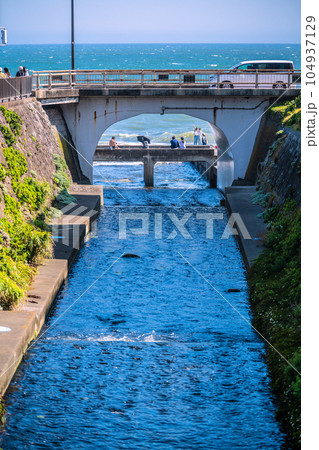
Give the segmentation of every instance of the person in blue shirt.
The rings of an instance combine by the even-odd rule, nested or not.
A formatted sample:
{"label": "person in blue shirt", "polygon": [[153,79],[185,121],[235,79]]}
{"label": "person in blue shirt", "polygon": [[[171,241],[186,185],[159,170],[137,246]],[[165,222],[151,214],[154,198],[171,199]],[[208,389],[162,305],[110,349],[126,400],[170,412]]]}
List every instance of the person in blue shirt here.
{"label": "person in blue shirt", "polygon": [[183,136],[182,138],[181,136],[181,140],[179,142],[179,147],[182,149],[186,149],[186,143]]}
{"label": "person in blue shirt", "polygon": [[203,131],[202,136],[202,145],[207,145],[207,139],[205,134]]}
{"label": "person in blue shirt", "polygon": [[173,136],[171,141],[170,142],[171,149],[174,149],[179,148],[179,143],[177,139],[176,140],[175,136]]}

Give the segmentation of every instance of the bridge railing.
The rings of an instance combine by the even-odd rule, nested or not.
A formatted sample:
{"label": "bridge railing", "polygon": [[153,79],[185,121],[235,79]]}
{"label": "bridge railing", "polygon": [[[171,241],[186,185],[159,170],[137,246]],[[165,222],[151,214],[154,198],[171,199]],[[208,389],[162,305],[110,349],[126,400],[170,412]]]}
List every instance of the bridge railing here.
{"label": "bridge railing", "polygon": [[21,98],[29,96],[32,94],[32,79],[31,75],[26,77],[0,78],[0,102],[4,102]]}
{"label": "bridge railing", "polygon": [[124,88],[133,87],[141,88],[158,87],[190,87],[237,88],[283,88],[296,87],[300,85],[300,71],[289,71],[263,70],[262,72],[254,70],[250,71],[226,70],[207,70],[86,70],[64,71],[47,71],[33,72],[33,89],[72,88],[120,87]]}

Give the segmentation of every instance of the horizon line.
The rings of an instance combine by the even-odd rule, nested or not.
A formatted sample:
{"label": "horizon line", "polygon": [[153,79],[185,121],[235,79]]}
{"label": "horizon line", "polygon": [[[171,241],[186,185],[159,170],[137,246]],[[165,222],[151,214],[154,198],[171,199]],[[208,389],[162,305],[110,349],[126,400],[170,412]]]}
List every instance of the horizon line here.
{"label": "horizon line", "polygon": [[[249,45],[253,44],[264,45],[301,45],[301,42],[238,42],[191,42],[90,42],[76,42],[75,45],[203,45],[207,44],[238,45]],[[7,43],[6,46],[33,45],[70,45],[70,42],[57,43],[51,42],[45,43],[35,42],[33,43],[12,43],[14,44]]]}

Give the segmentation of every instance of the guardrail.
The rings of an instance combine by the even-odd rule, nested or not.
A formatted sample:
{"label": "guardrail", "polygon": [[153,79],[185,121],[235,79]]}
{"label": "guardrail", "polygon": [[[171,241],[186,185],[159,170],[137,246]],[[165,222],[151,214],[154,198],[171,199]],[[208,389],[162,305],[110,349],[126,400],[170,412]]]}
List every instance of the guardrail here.
{"label": "guardrail", "polygon": [[21,98],[30,96],[32,93],[32,76],[25,76],[27,77],[0,78],[0,102],[4,102],[14,100]]}
{"label": "guardrail", "polygon": [[104,88],[115,87],[129,88],[128,87],[148,88],[155,87],[202,87],[231,88],[235,87],[242,88],[282,88],[297,87],[300,83],[300,71],[286,71],[266,70],[262,71],[250,70],[241,71],[235,70],[209,70],[204,70],[86,70],[64,71],[49,71],[33,72],[33,89],[40,89],[65,88],[81,88],[79,87],[92,88],[100,87]]}

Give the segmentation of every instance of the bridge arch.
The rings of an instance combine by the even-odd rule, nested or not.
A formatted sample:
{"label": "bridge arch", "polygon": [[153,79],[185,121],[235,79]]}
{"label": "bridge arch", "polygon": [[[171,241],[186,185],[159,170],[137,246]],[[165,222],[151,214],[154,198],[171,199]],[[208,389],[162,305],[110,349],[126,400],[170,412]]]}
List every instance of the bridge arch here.
{"label": "bridge arch", "polygon": [[[228,186],[232,183],[234,175],[234,163],[231,151],[229,148],[229,143],[223,131],[218,127],[200,116],[200,114],[194,115],[184,114],[180,111],[177,115],[173,110],[166,115],[183,116],[187,116],[188,118],[197,119],[206,123],[206,129],[202,123],[202,128],[207,132],[207,126],[210,130],[210,133],[213,137],[214,141],[217,145],[218,150],[217,167],[218,176],[217,179],[217,187],[224,191],[225,186]],[[123,126],[127,120],[131,118],[136,118],[140,116],[148,116],[151,121],[154,116],[158,118],[164,116],[161,114],[143,114],[141,115],[135,115],[125,119],[115,122],[102,133],[101,138],[109,130],[107,141],[107,143],[111,135],[119,136],[120,130],[112,130],[112,126],[123,122]],[[139,131],[137,131],[136,135],[141,134],[149,135],[145,128],[141,127]],[[173,134],[179,135],[186,134],[183,132],[179,133],[178,131],[169,131]],[[188,136],[187,144],[191,145],[190,137]],[[161,127],[163,124],[163,132],[165,126],[168,125],[164,123],[160,123]],[[205,164],[200,167],[206,172]],[[191,130],[192,125],[188,124],[189,129]],[[211,139],[209,139],[209,144],[213,143]],[[155,137],[152,142],[156,141]],[[168,142],[163,145],[168,145]],[[120,138],[116,139],[120,141]],[[99,144],[101,141],[100,137]],[[193,139],[192,135],[191,139]]]}
{"label": "bridge arch", "polygon": [[154,95],[152,93],[133,96],[109,96],[88,94],[79,97],[76,103],[62,105],[62,110],[68,127],[80,156],[80,163],[83,171],[92,181],[92,161],[95,150],[102,135],[109,127],[117,122],[143,114],[174,114],[179,113],[203,120],[209,123],[214,133],[219,152],[218,167],[218,185],[221,189],[230,185],[235,178],[239,177],[244,178],[251,156],[262,113],[265,109],[266,101],[259,98],[215,97],[203,97],[176,95],[171,97],[167,91],[164,96]]}

